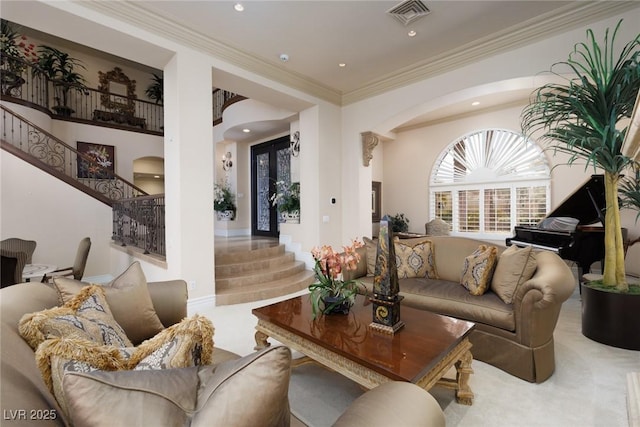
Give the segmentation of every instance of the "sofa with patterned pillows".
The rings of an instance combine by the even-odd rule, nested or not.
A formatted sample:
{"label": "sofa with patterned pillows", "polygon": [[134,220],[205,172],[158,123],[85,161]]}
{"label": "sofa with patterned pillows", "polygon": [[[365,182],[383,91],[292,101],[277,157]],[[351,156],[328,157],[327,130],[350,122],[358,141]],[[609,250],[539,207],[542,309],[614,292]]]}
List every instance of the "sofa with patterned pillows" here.
{"label": "sofa with patterned pillows", "polygon": [[[477,326],[470,336],[473,358],[488,363],[524,380],[539,383],[549,378],[555,369],[553,334],[562,304],[572,293],[577,283],[571,270],[556,253],[512,246],[506,248],[489,243],[457,236],[428,236],[423,238],[395,240],[394,244],[402,304],[408,306],[475,322]],[[348,278],[356,279],[372,291],[377,241],[365,238],[365,246],[358,249],[361,259],[356,270],[347,272]]]}
{"label": "sofa with patterned pillows", "polygon": [[[287,426],[298,421],[290,413],[288,397],[292,352],[285,346],[276,346],[242,357],[214,346],[214,328],[210,320],[197,314],[187,317],[187,285],[183,280],[147,283],[139,262],[135,262],[109,284],[95,285],[58,277],[53,283],[21,283],[0,290],[0,364],[2,424],[14,426],[49,425],[94,426],[170,426]],[[390,404],[405,407],[404,419],[410,424],[444,426],[444,415],[432,395],[412,384],[391,382],[362,396],[353,403],[335,425],[373,425],[372,420],[389,424],[394,412],[387,409]]]}

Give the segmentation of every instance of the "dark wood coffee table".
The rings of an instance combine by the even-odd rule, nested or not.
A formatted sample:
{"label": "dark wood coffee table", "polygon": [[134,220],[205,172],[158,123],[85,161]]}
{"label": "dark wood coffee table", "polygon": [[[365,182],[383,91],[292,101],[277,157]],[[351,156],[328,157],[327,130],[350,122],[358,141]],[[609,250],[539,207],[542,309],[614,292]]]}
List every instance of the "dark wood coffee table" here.
{"label": "dark wood coffee table", "polygon": [[[454,389],[458,403],[472,405],[473,395],[468,383],[472,368],[471,344],[467,336],[476,327],[474,323],[402,306],[401,317],[406,325],[393,336],[373,331],[367,327],[372,320],[372,305],[360,295],[348,315],[333,314],[320,316],[313,320],[309,297],[305,295],[251,310],[258,319],[255,337],[257,350],[271,345],[266,341],[270,337],[369,389],[391,380],[412,382],[427,390],[436,385]],[[453,366],[456,370],[456,379],[442,378]]]}

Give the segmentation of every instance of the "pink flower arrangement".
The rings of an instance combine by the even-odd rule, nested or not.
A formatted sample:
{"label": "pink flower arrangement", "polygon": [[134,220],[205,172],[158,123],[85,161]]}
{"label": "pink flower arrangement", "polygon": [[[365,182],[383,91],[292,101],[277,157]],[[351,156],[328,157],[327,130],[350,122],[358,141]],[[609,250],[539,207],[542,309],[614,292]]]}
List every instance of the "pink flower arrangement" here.
{"label": "pink flower arrangement", "polygon": [[311,252],[314,259],[319,265],[320,270],[325,277],[335,280],[341,277],[343,265],[348,271],[357,269],[357,264],[360,260],[360,256],[355,249],[363,247],[363,243],[357,240],[353,240],[351,246],[343,246],[343,253],[336,253],[330,245],[324,245],[320,247],[314,247]]}
{"label": "pink flower arrangement", "polygon": [[[353,240],[350,246],[343,246],[343,252],[339,253],[335,251],[331,246],[326,245],[312,248],[311,253],[315,261],[315,265],[314,270],[317,281],[309,286],[314,317],[316,316],[318,312],[327,313],[338,306],[346,304],[350,307],[353,303],[360,285],[354,280],[343,280],[343,268],[347,271],[355,270],[361,258],[357,251],[358,248],[363,247],[363,243],[357,240]],[[335,298],[335,302],[329,304],[325,301],[327,297]],[[324,309],[320,309],[320,304],[324,304]]]}

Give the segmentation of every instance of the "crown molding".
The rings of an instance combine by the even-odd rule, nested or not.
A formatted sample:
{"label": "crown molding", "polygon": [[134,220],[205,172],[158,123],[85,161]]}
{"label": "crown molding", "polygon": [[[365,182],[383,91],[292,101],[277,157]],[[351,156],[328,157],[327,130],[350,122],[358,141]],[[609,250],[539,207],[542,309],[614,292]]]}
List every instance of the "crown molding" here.
{"label": "crown molding", "polygon": [[135,2],[130,1],[74,0],[74,2],[81,6],[130,24],[198,51],[207,53],[215,57],[248,71],[298,90],[337,105],[341,104],[342,93],[321,83],[294,72],[282,69],[247,52],[237,49],[184,26],[176,22],[154,14],[141,7]]}
{"label": "crown molding", "polygon": [[204,52],[238,67],[307,94],[337,105],[348,105],[461,67],[482,59],[520,47],[595,21],[626,12],[640,6],[640,2],[630,1],[573,2],[562,8],[501,31],[488,37],[482,38],[459,48],[414,65],[400,69],[367,83],[355,90],[344,93],[300,74],[280,68],[249,53],[232,47],[173,21],[149,12],[132,1],[128,0],[113,2],[97,0],[72,0],[76,4],[130,24],[198,51]]}
{"label": "crown molding", "polygon": [[612,2],[605,1],[592,3],[574,2],[554,12],[536,17],[515,27],[510,27],[488,37],[483,38],[415,65],[401,69],[366,84],[360,88],[343,94],[342,105],[346,105],[372,97],[394,89],[412,84],[494,55],[518,48],[597,20],[604,19],[640,7],[640,2],[627,1],[623,2],[616,1]]}

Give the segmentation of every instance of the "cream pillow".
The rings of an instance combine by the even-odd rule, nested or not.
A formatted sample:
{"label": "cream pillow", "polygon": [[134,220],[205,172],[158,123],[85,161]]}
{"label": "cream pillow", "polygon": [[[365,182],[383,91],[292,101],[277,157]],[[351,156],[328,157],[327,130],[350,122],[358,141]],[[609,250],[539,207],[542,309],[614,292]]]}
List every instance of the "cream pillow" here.
{"label": "cream pillow", "polygon": [[367,275],[375,275],[375,269],[377,253],[377,242],[367,237],[362,237],[365,244],[366,252]]}
{"label": "cream pillow", "polygon": [[500,256],[497,263],[491,284],[491,290],[495,293],[507,304],[511,304],[517,288],[524,282],[532,277],[537,267],[537,263],[534,252],[531,246],[522,248],[512,245],[505,250]]}
{"label": "cream pillow", "polygon": [[161,426],[169,425],[199,427],[236,425],[273,427],[289,425],[291,415],[288,400],[288,394],[291,366],[291,351],[285,346],[273,346],[245,357],[215,365],[155,371],[73,372],[64,376],[63,386],[71,424],[88,427],[105,427],[130,425]]}
{"label": "cream pillow", "polygon": [[398,278],[404,278],[425,277],[434,279],[438,278],[435,266],[434,258],[433,243],[429,240],[411,244],[399,240],[394,242],[394,247],[396,258],[396,265],[398,273]]}
{"label": "cream pillow", "polygon": [[[108,284],[103,285],[108,303],[115,319],[122,327],[131,341],[136,344],[154,336],[165,328],[157,315],[150,296],[146,279],[140,264],[137,260],[129,266],[123,273]],[[63,303],[70,299],[84,287],[86,283],[66,278],[55,278],[54,284]]]}
{"label": "cream pillow", "polygon": [[466,257],[463,266],[461,284],[469,291],[471,295],[478,296],[483,295],[490,286],[497,260],[497,248],[493,246],[480,245],[470,256]]}

